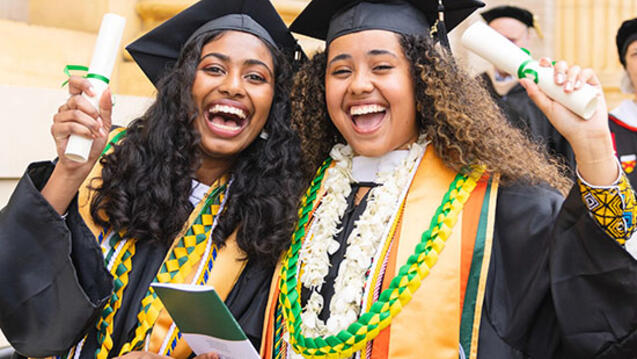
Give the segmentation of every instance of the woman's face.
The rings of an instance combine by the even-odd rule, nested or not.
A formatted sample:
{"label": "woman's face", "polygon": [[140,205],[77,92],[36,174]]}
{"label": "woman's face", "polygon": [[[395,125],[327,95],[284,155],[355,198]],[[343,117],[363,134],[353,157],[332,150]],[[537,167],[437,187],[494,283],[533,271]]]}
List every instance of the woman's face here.
{"label": "woman's face", "polygon": [[208,158],[226,158],[238,154],[253,142],[264,126],[268,118],[274,94],[275,82],[274,67],[272,55],[265,43],[254,35],[237,31],[226,31],[203,46],[192,89],[192,96],[199,113],[194,125],[201,136],[201,145],[204,161]]}
{"label": "woman's face", "polygon": [[629,75],[632,84],[637,96],[637,41],[633,41],[627,48],[625,55],[626,65],[626,69]]}
{"label": "woman's face", "polygon": [[325,79],[326,102],[329,115],[334,125],[357,154],[372,157],[377,157],[397,149],[403,149],[418,138],[414,92],[414,84],[410,70],[410,64],[403,53],[398,36],[392,32],[380,30],[368,30],[341,36],[332,41],[329,46]]}

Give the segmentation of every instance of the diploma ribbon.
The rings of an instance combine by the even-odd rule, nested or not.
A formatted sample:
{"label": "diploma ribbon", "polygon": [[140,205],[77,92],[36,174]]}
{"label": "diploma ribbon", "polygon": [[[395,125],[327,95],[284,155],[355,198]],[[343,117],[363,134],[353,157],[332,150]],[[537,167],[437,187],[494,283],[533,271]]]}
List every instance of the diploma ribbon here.
{"label": "diploma ribbon", "polygon": [[[88,72],[88,67],[81,65],[66,65],[63,71],[69,77],[71,76],[70,71],[79,71]],[[97,79],[107,84],[109,84],[110,80],[106,77],[98,74],[92,73],[88,73],[82,77],[87,78],[92,78]],[[68,79],[62,83],[61,87],[63,87],[67,84],[69,80]]]}
{"label": "diploma ribbon", "polygon": [[539,82],[538,75],[537,71],[531,68],[526,68],[527,65],[533,61],[533,60],[530,56],[530,52],[529,50],[525,48],[521,48],[522,51],[529,55],[529,59],[525,61],[519,66],[518,70],[518,74],[517,74],[519,79],[528,78],[530,74],[533,78],[536,84]]}

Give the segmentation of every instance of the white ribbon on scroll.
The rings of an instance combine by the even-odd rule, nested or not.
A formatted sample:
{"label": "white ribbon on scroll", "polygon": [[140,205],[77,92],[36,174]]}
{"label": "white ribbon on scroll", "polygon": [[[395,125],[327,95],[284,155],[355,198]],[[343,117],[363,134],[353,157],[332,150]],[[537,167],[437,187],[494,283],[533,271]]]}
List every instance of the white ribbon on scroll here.
{"label": "white ribbon on scroll", "polygon": [[520,78],[528,77],[535,80],[542,91],[551,98],[569,109],[584,119],[590,119],[594,113],[599,99],[599,91],[592,86],[585,84],[579,89],[570,93],[565,93],[562,86],[555,84],[553,67],[542,67],[525,52],[489,26],[481,22],[477,22],[472,25],[463,33],[461,41],[464,46],[493,64],[499,69]]}
{"label": "white ribbon on scroll", "polygon": [[[112,13],[108,13],[103,16],[96,42],[91,62],[88,70],[88,74],[95,74],[105,78],[110,79],[119,49],[120,44],[126,20],[124,17]],[[82,162],[87,162],[93,141],[92,139],[76,135],[71,135],[67,144],[65,152],[65,156],[73,161]],[[83,95],[95,108],[99,110],[99,101],[104,90],[108,87],[109,84],[98,78],[90,78],[89,76],[88,80],[91,84],[94,96]]]}

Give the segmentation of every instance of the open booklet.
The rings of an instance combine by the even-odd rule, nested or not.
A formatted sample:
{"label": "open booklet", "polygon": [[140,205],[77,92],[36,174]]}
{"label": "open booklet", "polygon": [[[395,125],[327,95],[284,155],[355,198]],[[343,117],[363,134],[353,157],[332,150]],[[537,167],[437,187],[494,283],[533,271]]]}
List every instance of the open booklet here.
{"label": "open booklet", "polygon": [[212,352],[217,353],[221,359],[260,359],[259,355],[231,313],[212,287],[183,284],[153,283],[152,286],[190,347],[196,355]]}

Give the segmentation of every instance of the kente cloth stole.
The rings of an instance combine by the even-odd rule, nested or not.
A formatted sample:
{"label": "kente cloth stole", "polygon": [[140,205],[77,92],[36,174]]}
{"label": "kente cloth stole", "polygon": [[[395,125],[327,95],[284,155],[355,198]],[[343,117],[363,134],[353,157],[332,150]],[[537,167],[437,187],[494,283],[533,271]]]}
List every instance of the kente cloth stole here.
{"label": "kente cloth stole", "polygon": [[[192,212],[183,231],[177,235],[153,282],[192,283],[215,286],[222,300],[226,298],[245,266],[244,255],[236,243],[236,233],[232,233],[221,250],[208,240],[217,214],[220,212],[228,185],[226,177],[211,186],[206,196]],[[149,287],[148,291],[139,306],[138,323],[134,336],[125,344],[119,353],[110,353],[110,347],[98,349],[96,354],[97,358],[121,355],[134,350],[146,350],[178,358],[187,358],[191,353],[190,349],[182,339],[180,333],[161,304],[153,290]],[[103,229],[94,223],[90,214],[91,192],[87,186],[98,186],[102,168],[98,161],[80,188],[78,196],[79,213],[97,240],[103,240],[106,236]],[[109,136],[109,143],[103,153],[107,153],[112,150],[112,145],[123,137],[126,129],[115,129]],[[120,254],[115,260],[115,267],[121,267],[118,262],[131,259],[132,255]],[[121,247],[134,249],[134,239],[126,239]],[[75,355],[76,346],[65,356],[71,358]],[[98,325],[98,339],[104,339],[104,334]],[[126,288],[121,288],[121,293],[116,293],[120,300]],[[101,320],[97,324],[107,327]],[[114,254],[104,253],[107,258]],[[111,248],[116,250],[116,243]],[[107,314],[116,315],[115,311]]]}
{"label": "kente cloth stole", "polygon": [[[459,359],[459,345],[468,358],[477,359],[479,330],[487,276],[491,254],[498,183],[497,175],[489,177],[485,175],[478,183],[468,200],[438,261],[411,300],[373,342],[360,352],[360,357],[377,359],[396,358],[421,358],[424,349],[431,358]],[[413,252],[442,198],[457,173],[447,167],[432,151],[427,151],[418,169],[406,199],[402,215],[385,258],[379,258],[371,269],[371,273],[377,272],[384,262],[386,266],[384,280],[366,284],[383,287],[369,290],[371,294],[379,289],[386,289],[399,268]],[[279,267],[273,279],[265,318],[261,354],[264,359],[285,358],[287,349],[283,338],[286,328],[278,303]],[[316,198],[321,198],[323,192],[319,192]],[[416,350],[413,343],[419,343]]]}

